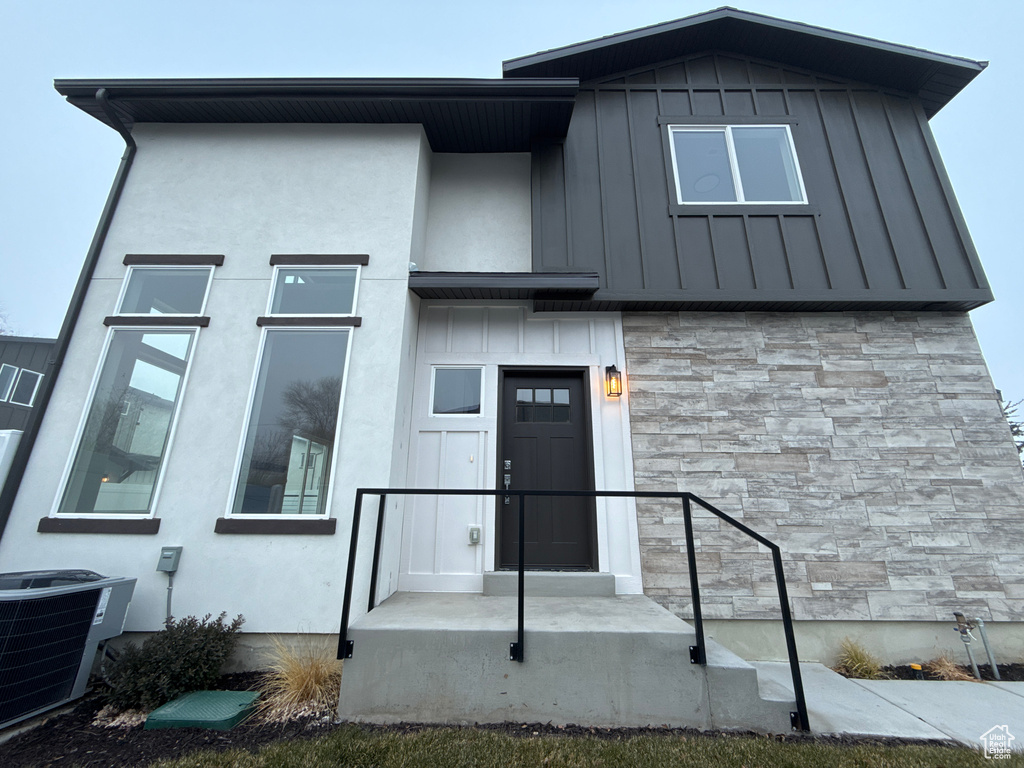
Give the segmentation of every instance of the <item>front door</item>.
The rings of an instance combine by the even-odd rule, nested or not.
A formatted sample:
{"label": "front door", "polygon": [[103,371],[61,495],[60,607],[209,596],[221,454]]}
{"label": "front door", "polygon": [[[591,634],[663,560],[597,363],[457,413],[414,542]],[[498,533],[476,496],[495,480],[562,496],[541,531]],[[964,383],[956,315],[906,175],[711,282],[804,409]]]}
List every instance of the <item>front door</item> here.
{"label": "front door", "polygon": [[[510,489],[561,490],[593,490],[592,455],[589,437],[589,407],[585,371],[504,371],[501,398],[501,446],[498,477],[499,486],[504,488],[507,474]],[[595,520],[593,499],[581,497],[527,497],[525,501],[525,564],[535,570],[551,569],[596,570]],[[498,497],[499,537],[498,568],[518,568],[518,499]]]}

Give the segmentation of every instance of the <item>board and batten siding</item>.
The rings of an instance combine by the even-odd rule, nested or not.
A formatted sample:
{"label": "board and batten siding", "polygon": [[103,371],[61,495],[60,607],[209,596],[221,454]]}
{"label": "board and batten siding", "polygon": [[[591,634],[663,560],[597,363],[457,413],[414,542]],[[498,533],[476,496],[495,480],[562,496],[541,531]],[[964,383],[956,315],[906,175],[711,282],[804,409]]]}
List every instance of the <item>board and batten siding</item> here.
{"label": "board and batten siding", "polygon": [[[722,54],[692,57],[582,86],[565,142],[538,144],[534,150],[534,271],[598,271],[602,277],[594,308],[660,308],[720,309],[767,308],[809,310],[876,306],[969,309],[991,300],[991,293],[919,102],[915,97]],[[720,116],[722,124],[790,124],[808,198],[808,205],[677,205],[668,146],[668,124],[704,124]]]}
{"label": "board and batten siding", "polygon": [[[488,306],[425,304],[421,305],[408,474],[414,488],[497,488],[499,402],[498,393],[499,367],[587,369],[590,394],[595,487],[599,489],[631,489],[633,481],[629,428],[628,398],[610,399],[603,395],[604,365],[621,364],[625,357],[619,313],[531,313],[525,304],[508,302]],[[495,508],[490,498],[466,496],[415,496],[406,502],[399,590],[480,592],[484,572],[494,570]],[[618,593],[642,592],[635,504],[627,499],[605,499],[597,502],[598,570],[615,574]],[[481,414],[477,415],[432,416],[430,412],[431,380],[435,366],[480,367],[483,373]],[[482,526],[481,545],[469,544],[468,526]]]}

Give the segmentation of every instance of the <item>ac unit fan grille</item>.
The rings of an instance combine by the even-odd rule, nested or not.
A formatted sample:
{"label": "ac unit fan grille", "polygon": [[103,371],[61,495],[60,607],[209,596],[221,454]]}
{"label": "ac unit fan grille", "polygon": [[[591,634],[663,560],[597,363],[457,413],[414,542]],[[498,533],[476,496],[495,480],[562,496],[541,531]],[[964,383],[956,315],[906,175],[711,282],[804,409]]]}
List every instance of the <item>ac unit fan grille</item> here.
{"label": "ac unit fan grille", "polygon": [[45,597],[0,602],[0,723],[16,719],[34,711],[48,707],[69,698],[81,665],[86,642],[96,611],[100,590],[96,589]]}

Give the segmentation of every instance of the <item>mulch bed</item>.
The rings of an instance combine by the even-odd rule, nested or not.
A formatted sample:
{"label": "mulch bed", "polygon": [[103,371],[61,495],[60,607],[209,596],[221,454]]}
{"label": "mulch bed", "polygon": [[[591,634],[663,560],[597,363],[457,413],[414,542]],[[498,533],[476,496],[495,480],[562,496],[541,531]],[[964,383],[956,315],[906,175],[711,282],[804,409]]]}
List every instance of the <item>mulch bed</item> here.
{"label": "mulch bed", "polygon": [[[908,665],[891,666],[881,668],[889,679],[908,680],[918,679],[933,680],[941,679],[932,676],[926,671],[917,672]],[[1019,682],[1024,681],[1024,664],[1014,663],[1010,664],[997,664],[1001,680],[1005,682]],[[977,664],[983,680],[990,681],[994,680],[989,664]],[[961,665],[962,670],[967,674],[973,676],[972,670],[966,665]]]}
{"label": "mulch bed", "polygon": [[[305,720],[272,725],[243,723],[229,731],[188,728],[145,731],[141,725],[129,728],[95,726],[92,722],[103,705],[102,697],[95,693],[86,696],[69,712],[58,715],[0,745],[0,763],[4,768],[77,766],[81,768],[108,768],[112,766],[144,766],[161,759],[174,759],[202,750],[223,751],[236,748],[254,751],[277,741],[314,738],[341,727],[337,724]],[[473,727],[524,737],[561,735],[619,739],[643,733],[676,734],[690,738],[752,737],[767,738],[763,735],[697,731],[692,729],[642,728],[620,729],[567,725],[505,723]],[[871,738],[847,736],[822,737],[793,733],[766,737],[787,742],[815,741],[833,744],[875,744],[891,746],[928,743],[917,740]],[[223,676],[218,687],[227,690],[253,690],[258,682],[258,674],[245,673]],[[416,724],[385,725],[360,725],[363,729],[414,732],[435,726]],[[1024,680],[1024,664],[999,665],[1004,680]],[[885,668],[895,677],[913,680],[913,673],[908,666]],[[949,742],[931,742],[948,746]]]}

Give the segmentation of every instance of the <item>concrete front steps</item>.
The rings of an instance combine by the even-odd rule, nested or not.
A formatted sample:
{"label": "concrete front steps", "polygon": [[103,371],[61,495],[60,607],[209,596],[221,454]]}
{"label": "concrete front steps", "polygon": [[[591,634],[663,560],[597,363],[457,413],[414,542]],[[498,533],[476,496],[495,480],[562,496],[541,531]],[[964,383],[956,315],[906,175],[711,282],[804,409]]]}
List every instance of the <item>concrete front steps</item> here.
{"label": "concrete front steps", "polygon": [[[513,721],[602,726],[656,726],[743,729],[777,733],[791,731],[790,712],[796,708],[791,695],[776,699],[760,693],[755,668],[713,641],[707,643],[708,666],[690,664],[689,646],[695,643],[693,628],[643,595],[557,594],[582,588],[571,584],[574,577],[602,574],[528,574],[525,614],[525,662],[509,660],[509,644],[516,639],[517,597],[505,594],[504,573],[495,582],[486,587],[491,594],[443,593],[396,593],[350,627],[354,657],[345,661],[338,713],[342,720],[377,722],[485,723]],[[583,591],[605,590],[588,583]]]}

